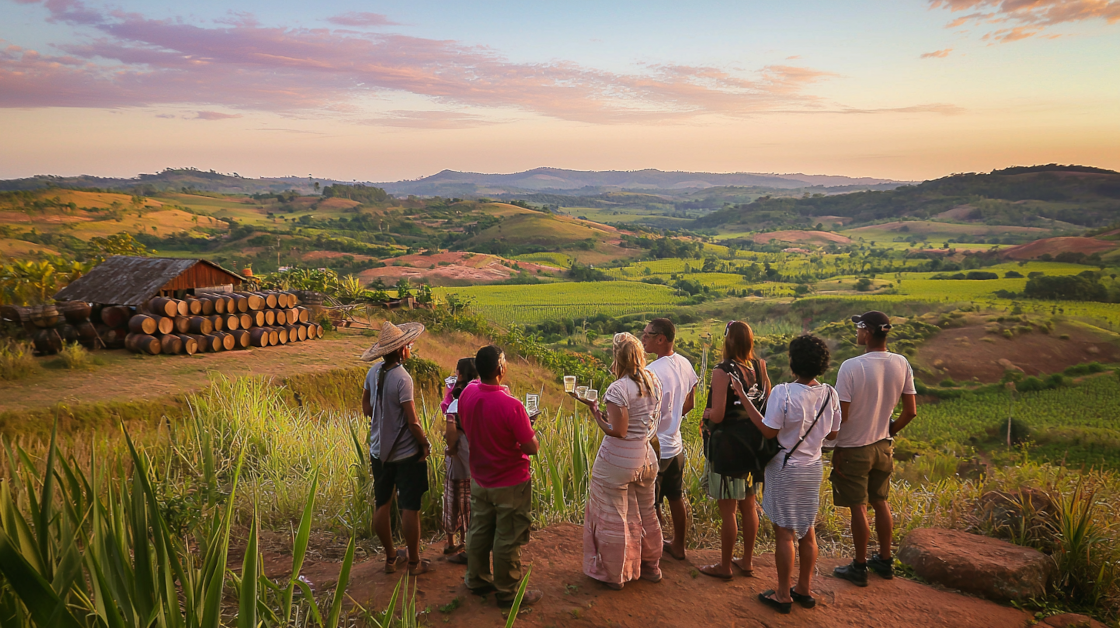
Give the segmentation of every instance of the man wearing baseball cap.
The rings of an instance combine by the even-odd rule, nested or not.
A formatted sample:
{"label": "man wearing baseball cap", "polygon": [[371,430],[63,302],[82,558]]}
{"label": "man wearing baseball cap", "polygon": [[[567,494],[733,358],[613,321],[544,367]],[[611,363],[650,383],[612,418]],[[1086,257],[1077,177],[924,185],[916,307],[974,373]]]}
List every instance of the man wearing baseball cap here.
{"label": "man wearing baseball cap", "polygon": [[[842,422],[835,444],[830,478],[833,488],[834,505],[851,509],[851,525],[855,556],[852,564],[835,568],[834,575],[860,586],[868,586],[868,567],[886,580],[893,578],[893,558],[891,546],[893,523],[888,501],[888,495],[893,467],[893,437],[916,416],[916,394],[911,367],[905,356],[887,351],[887,339],[891,326],[889,317],[882,312],[871,311],[851,318],[857,328],[857,344],[865,347],[865,354],[845,361],[839,369],[836,387],[841,406]],[[870,535],[867,508],[869,502],[875,513],[875,526],[879,542],[879,551],[868,560],[867,551]],[[890,420],[901,398],[902,410],[898,420]]]}

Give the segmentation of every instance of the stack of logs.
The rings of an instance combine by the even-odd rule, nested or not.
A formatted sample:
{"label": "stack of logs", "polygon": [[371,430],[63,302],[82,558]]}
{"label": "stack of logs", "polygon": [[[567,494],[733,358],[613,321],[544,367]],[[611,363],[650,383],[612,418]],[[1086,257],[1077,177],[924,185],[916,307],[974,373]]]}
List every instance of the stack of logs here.
{"label": "stack of logs", "polygon": [[56,304],[27,307],[17,306],[2,306],[0,314],[4,319],[16,323],[20,323],[33,342],[37,352],[44,355],[52,355],[58,353],[67,342],[76,342],[91,350],[101,346],[102,342],[97,329],[90,320],[92,310],[90,304],[82,302],[61,302]]}
{"label": "stack of logs", "polygon": [[310,309],[298,307],[298,300],[294,295],[284,292],[201,294],[183,299],[155,298],[134,312],[122,306],[103,307],[100,311],[100,319],[104,329],[101,336],[107,346],[123,346],[133,352],[153,354],[189,354],[269,346],[322,338],[324,328],[310,321]]}

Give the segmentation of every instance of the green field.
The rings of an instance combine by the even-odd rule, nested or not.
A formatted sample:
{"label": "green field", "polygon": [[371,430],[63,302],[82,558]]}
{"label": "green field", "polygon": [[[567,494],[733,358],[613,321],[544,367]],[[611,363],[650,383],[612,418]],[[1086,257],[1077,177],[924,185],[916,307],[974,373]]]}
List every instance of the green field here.
{"label": "green field", "polygon": [[476,286],[461,288],[438,288],[433,291],[438,297],[454,294],[471,299],[471,309],[499,326],[536,324],[547,320],[584,318],[600,314],[611,316],[644,313],[664,313],[684,299],[675,295],[670,288],[634,282],[590,282],[586,283],[562,283],[541,285],[501,286]]}

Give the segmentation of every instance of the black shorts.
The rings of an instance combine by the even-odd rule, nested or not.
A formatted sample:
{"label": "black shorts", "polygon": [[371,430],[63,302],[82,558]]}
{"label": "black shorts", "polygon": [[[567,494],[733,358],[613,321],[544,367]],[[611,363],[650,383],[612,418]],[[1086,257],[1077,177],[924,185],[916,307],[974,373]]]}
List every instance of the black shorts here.
{"label": "black shorts", "polygon": [[374,482],[375,506],[379,508],[392,500],[395,491],[398,495],[398,503],[401,510],[420,511],[422,503],[422,496],[429,490],[427,462],[420,459],[420,452],[413,456],[390,463],[382,463],[379,459],[370,457]]}
{"label": "black shorts", "polygon": [[683,450],[675,456],[660,460],[656,483],[657,492],[656,502],[661,503],[662,499],[677,500],[683,497],[683,473],[686,462]]}

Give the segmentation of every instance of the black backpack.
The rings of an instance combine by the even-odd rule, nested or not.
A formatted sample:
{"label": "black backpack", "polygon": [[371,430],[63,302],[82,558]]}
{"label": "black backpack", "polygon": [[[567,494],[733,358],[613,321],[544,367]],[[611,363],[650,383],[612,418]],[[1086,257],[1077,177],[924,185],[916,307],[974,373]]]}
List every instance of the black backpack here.
{"label": "black backpack", "polygon": [[[776,438],[766,439],[743,411],[732,413],[725,413],[723,421],[717,424],[710,424],[705,443],[705,454],[713,471],[723,476],[736,478],[745,477],[749,474],[757,481],[762,479],[767,464],[776,456],[780,449]],[[740,375],[722,364],[716,366],[734,378]],[[759,363],[753,362],[757,380],[760,367]],[[712,391],[709,385],[709,405],[712,398]],[[735,396],[734,390],[729,390],[729,395]],[[765,413],[765,401],[760,412]]]}

